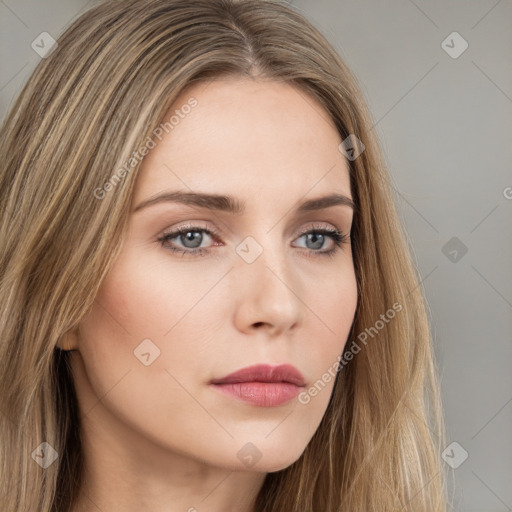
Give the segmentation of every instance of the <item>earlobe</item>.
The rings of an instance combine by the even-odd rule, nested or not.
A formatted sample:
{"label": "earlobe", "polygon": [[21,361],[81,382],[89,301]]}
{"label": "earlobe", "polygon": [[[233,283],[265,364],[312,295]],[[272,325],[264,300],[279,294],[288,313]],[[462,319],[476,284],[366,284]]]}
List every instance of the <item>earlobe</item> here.
{"label": "earlobe", "polygon": [[65,351],[70,351],[78,349],[78,340],[77,329],[72,329],[63,334],[56,346],[56,348]]}

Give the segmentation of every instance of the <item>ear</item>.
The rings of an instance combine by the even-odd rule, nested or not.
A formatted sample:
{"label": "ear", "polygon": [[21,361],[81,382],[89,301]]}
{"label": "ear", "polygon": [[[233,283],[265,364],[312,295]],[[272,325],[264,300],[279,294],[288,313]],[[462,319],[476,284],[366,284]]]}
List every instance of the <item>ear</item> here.
{"label": "ear", "polygon": [[77,329],[72,329],[63,334],[57,344],[57,348],[66,351],[76,350],[78,347],[78,334]]}

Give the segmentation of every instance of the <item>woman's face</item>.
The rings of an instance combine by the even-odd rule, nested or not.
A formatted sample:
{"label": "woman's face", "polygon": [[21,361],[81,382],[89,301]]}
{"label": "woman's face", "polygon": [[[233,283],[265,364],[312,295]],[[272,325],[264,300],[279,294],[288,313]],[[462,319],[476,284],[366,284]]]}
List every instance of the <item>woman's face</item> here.
{"label": "woman's face", "polygon": [[[290,84],[229,78],[195,85],[182,93],[167,116],[174,120],[152,140],[157,143],[145,156],[136,185],[127,235],[120,255],[103,282],[92,309],[82,320],[73,371],[86,434],[101,436],[104,450],[127,451],[140,462],[152,452],[230,469],[269,472],[283,469],[298,459],[315,432],[327,408],[334,382],[328,373],[342,352],[355,314],[357,293],[350,239],[338,246],[334,236],[321,230],[350,233],[354,210],[347,204],[313,204],[301,209],[304,202],[337,194],[352,199],[347,161],[338,148],[341,139],[327,113],[315,100]],[[302,388],[288,382],[290,375],[274,373],[278,382],[262,384],[263,376],[245,375],[250,384],[211,384],[233,372],[254,365],[293,365],[303,377]],[[192,194],[228,196],[244,211],[231,211],[226,200],[200,198]],[[160,200],[138,207],[161,194],[189,194],[180,200]]]}

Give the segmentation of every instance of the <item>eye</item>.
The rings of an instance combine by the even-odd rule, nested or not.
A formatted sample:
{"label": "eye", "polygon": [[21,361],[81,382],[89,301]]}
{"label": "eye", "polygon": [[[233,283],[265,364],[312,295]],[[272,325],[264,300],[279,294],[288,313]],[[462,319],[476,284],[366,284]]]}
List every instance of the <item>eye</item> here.
{"label": "eye", "polygon": [[[313,226],[313,227],[301,233],[298,238],[306,237],[305,241],[307,250],[315,256],[317,255],[322,256],[334,256],[338,251],[343,243],[347,242],[349,235],[344,234],[335,228],[327,228],[323,226]],[[326,239],[331,239],[331,248],[323,251],[317,249],[324,247]]]}
{"label": "eye", "polygon": [[[203,233],[206,233],[208,237],[212,238],[216,234],[214,230],[207,229],[203,227],[194,225],[182,226],[172,232],[165,234],[158,239],[162,246],[172,251],[172,252],[193,255],[206,255],[210,250],[200,247],[200,246],[204,239]],[[175,242],[171,244],[169,242],[175,239],[183,245],[176,247]]]}
{"label": "eye", "polygon": [[[209,248],[200,247],[206,238],[220,238],[215,230],[196,225],[189,225],[187,226],[182,226],[169,233],[162,235],[158,240],[163,247],[175,253],[181,253],[184,257],[185,255],[198,256],[204,256],[211,252]],[[346,235],[334,228],[328,228],[320,225],[301,232],[297,238],[297,240],[305,237],[306,251],[313,256],[333,256],[348,239],[350,235]],[[320,250],[325,246],[326,240],[331,240],[331,248],[326,250]]]}

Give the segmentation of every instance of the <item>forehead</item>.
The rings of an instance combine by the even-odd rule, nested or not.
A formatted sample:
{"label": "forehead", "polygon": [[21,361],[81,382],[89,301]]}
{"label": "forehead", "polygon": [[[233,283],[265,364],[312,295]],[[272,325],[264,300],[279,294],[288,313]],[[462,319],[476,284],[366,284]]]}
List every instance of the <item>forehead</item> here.
{"label": "forehead", "polygon": [[154,137],[155,146],[144,158],[137,180],[134,203],[163,190],[200,190],[204,192],[234,195],[247,200],[261,198],[284,201],[288,195],[314,195],[334,191],[350,195],[349,164],[338,148],[341,139],[329,114],[317,100],[295,86],[284,82],[254,80],[237,78],[220,78],[209,82],[196,84],[184,90],[175,101],[163,121],[160,137]]}

